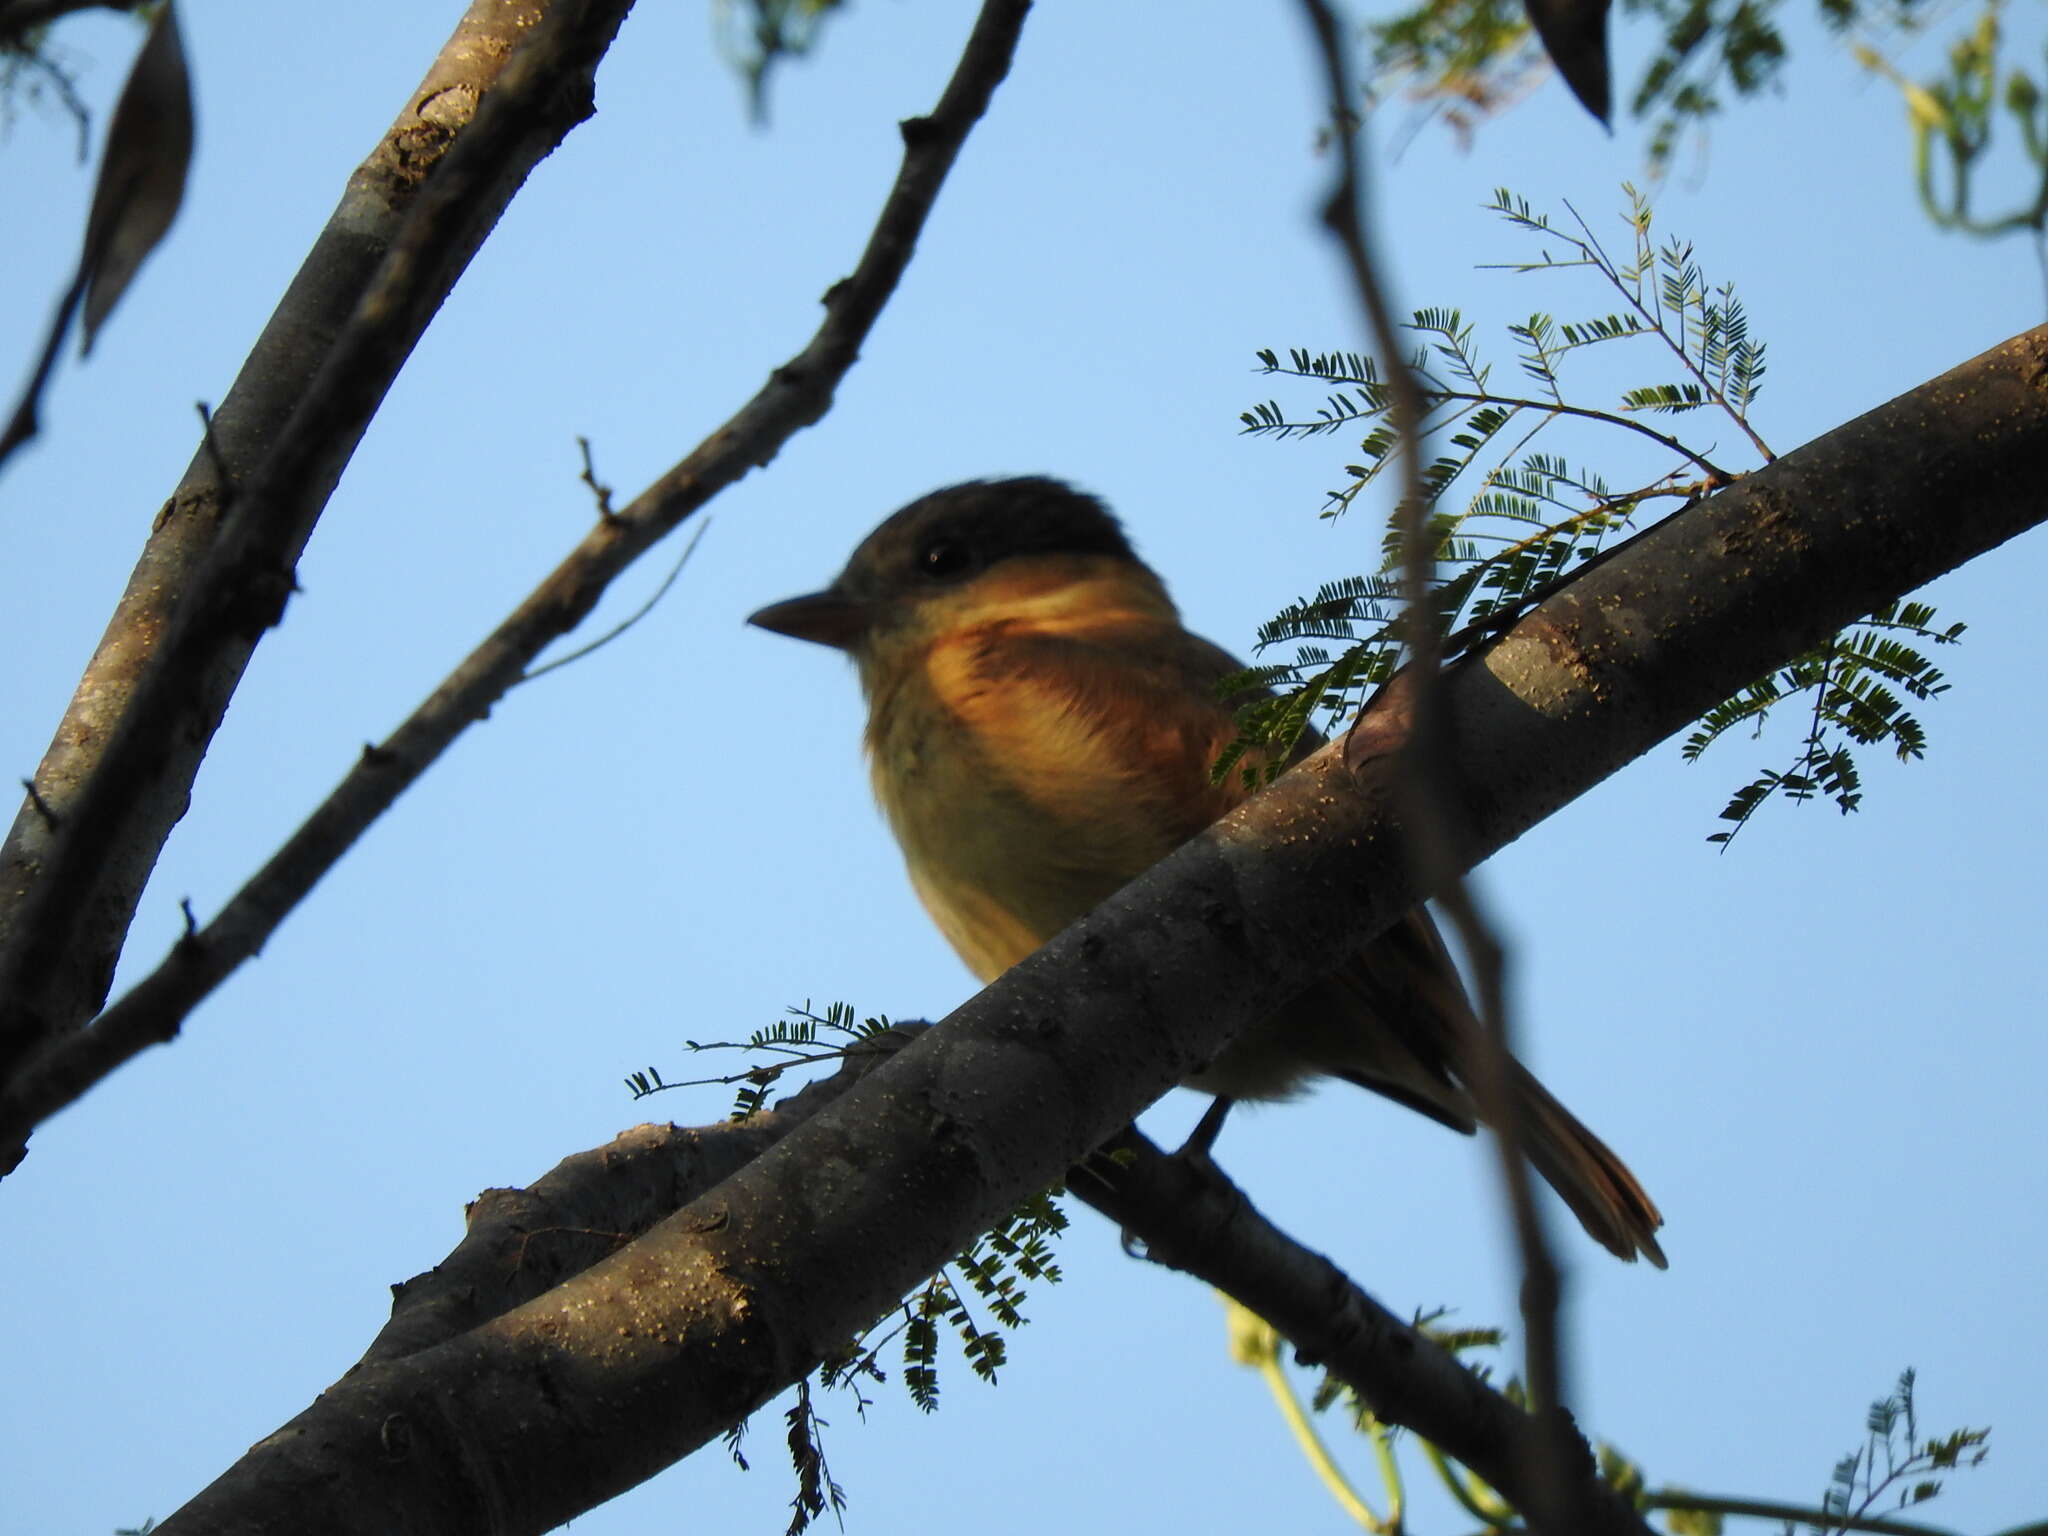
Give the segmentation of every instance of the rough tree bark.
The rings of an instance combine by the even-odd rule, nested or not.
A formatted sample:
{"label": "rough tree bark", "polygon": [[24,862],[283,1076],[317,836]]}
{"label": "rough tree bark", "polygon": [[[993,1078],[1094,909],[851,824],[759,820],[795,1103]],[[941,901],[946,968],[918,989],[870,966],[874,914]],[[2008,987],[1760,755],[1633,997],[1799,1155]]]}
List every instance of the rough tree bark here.
{"label": "rough tree bark", "polygon": [[[1228,1293],[1279,1329],[1302,1355],[1359,1391],[1389,1421],[1414,1429],[1505,1492],[1526,1496],[1527,1419],[1520,1410],[1431,1339],[1375,1301],[1324,1257],[1277,1229],[1212,1162],[1166,1156],[1132,1128],[1068,1177],[1070,1194],[1107,1216],[1154,1261]],[[839,1071],[748,1120],[693,1128],[645,1124],[565,1161],[530,1188],[489,1190],[466,1210],[466,1235],[446,1259],[397,1289],[391,1318],[355,1369],[428,1349],[525,1303],[605,1258],[710,1189],[845,1093],[893,1050],[928,1026],[905,1024],[879,1047],[853,1051]],[[1588,1530],[1646,1536],[1645,1524],[1617,1493],[1600,1481],[1585,1441],[1567,1428]]]}

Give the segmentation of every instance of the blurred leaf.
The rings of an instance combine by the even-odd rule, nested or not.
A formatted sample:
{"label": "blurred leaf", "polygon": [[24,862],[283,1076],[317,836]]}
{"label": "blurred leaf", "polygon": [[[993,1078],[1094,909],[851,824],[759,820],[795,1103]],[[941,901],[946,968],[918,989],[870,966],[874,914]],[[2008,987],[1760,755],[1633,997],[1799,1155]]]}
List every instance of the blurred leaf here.
{"label": "blurred leaf", "polygon": [[773,67],[783,59],[804,56],[815,43],[826,15],[840,6],[842,0],[716,0],[715,17],[722,49],[747,82],[750,110],[757,124],[766,118],[766,81]]}
{"label": "blurred leaf", "polygon": [[1547,53],[1577,100],[1604,125],[1611,123],[1611,81],[1607,37],[1607,18],[1610,0],[1524,0],[1526,11]]}
{"label": "blurred leaf", "polygon": [[0,464],[39,431],[38,408],[64,338],[83,298],[85,311],[82,353],[88,353],[98,330],[144,260],[166,232],[181,202],[193,144],[190,84],[172,0],[166,0],[154,18],[115,110],[88,220],[79,265],[52,318],[40,357],[0,440]]}
{"label": "blurred leaf", "polygon": [[189,76],[172,0],[167,0],[157,14],[116,107],[88,221],[82,267],[86,285],[81,349],[89,354],[98,329],[126,289],[140,265],[166,233],[181,203],[193,148],[194,130]]}

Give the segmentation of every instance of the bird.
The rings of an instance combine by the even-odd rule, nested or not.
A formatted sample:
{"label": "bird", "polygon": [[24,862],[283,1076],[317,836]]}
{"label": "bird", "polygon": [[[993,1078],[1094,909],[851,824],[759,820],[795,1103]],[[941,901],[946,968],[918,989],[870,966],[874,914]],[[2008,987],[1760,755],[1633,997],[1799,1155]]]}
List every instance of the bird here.
{"label": "bird", "polygon": [[[1099,499],[1050,476],[974,480],[933,491],[886,518],[857,548],[829,587],[759,609],[749,624],[837,649],[854,660],[868,709],[865,739],[874,792],[901,849],[914,889],[948,943],[986,985],[1249,795],[1241,774],[1214,777],[1211,766],[1237,734],[1235,704],[1218,687],[1243,669],[1226,651],[1187,630],[1160,577],[1138,558],[1119,522]],[[1432,918],[1419,906],[1387,933],[1360,946],[1333,975],[1283,1004],[1186,1081],[1218,1099],[1211,1133],[1231,1101],[1287,1099],[1315,1077],[1345,1078],[1467,1135],[1481,1120],[1470,1083],[1482,1031]],[[1618,1257],[1666,1265],[1655,1235],[1663,1218],[1626,1165],[1516,1062],[1509,1082],[1528,1158],[1596,1240]]]}

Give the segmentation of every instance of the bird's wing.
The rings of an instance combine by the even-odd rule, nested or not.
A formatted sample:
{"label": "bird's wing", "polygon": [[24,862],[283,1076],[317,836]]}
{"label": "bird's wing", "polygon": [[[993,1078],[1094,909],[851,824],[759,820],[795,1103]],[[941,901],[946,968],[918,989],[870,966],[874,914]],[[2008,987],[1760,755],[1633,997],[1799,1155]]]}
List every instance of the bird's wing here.
{"label": "bird's wing", "polygon": [[[1248,798],[1241,774],[1211,784],[1210,768],[1236,734],[1235,701],[1219,697],[1217,684],[1241,669],[1226,652],[1173,626],[1151,624],[1096,638],[1019,632],[989,639],[982,658],[990,674],[1055,718],[1066,719],[1095,771],[1122,776],[1131,812],[1159,834],[1158,858]],[[1427,911],[1419,906],[1222,1056],[1194,1085],[1219,1093],[1283,1094],[1305,1071],[1344,1076],[1456,1129],[1472,1131],[1478,1114],[1463,1082],[1473,1066],[1481,1029],[1439,932]],[[1516,1063],[1509,1082],[1530,1159],[1598,1241],[1625,1259],[1641,1254],[1661,1268],[1665,1260],[1653,1236],[1662,1219],[1627,1167]],[[1310,731],[1295,756],[1313,752],[1322,739]]]}
{"label": "bird's wing", "polygon": [[1145,828],[1150,855],[1123,873],[1129,879],[1234,807],[1247,793],[1235,776],[1212,785],[1210,767],[1237,732],[1232,705],[1215,692],[1219,681],[1242,669],[1225,651],[1171,624],[1129,619],[1077,631],[994,624],[963,640],[957,666],[972,685],[946,688],[951,706],[969,721],[995,766],[1048,808],[1084,823],[1099,805]]}
{"label": "bird's wing", "polygon": [[[1088,754],[1125,780],[1123,802],[1159,834],[1157,858],[1206,828],[1252,793],[1239,771],[1212,783],[1212,765],[1237,733],[1234,709],[1247,697],[1225,698],[1218,685],[1243,669],[1227,652],[1173,625],[1131,625],[1103,637],[1017,632],[991,636],[983,660],[1006,694],[1024,690],[1083,724]],[[1462,986],[1430,916],[1418,907],[1376,941],[1359,946],[1352,961],[1286,1011],[1281,1030],[1299,1039],[1306,1065],[1371,1086],[1459,1129],[1472,1128],[1472,1104],[1455,1080],[1460,1042],[1474,1025]],[[1310,730],[1294,754],[1302,757],[1321,744],[1322,737]],[[1249,753],[1243,767],[1262,766],[1260,756]],[[1360,1028],[1361,1013],[1378,1027]]]}

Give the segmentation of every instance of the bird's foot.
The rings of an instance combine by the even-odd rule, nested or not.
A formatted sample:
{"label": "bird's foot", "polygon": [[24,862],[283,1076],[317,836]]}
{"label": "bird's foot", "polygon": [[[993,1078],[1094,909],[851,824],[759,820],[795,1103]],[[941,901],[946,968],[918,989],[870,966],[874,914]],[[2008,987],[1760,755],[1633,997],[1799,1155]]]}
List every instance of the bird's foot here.
{"label": "bird's foot", "polygon": [[1213,1170],[1212,1150],[1235,1099],[1220,1095],[1215,1098],[1177,1152],[1172,1156]]}

